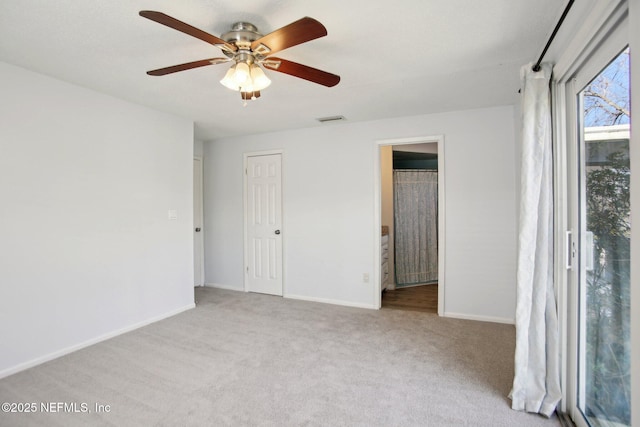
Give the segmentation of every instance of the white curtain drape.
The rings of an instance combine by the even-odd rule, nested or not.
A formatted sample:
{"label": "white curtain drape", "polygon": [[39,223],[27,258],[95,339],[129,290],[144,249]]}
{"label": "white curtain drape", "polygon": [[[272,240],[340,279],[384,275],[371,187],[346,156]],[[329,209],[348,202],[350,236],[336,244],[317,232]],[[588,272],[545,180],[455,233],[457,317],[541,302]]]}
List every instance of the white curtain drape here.
{"label": "white curtain drape", "polygon": [[438,201],[437,171],[427,170],[394,170],[394,216],[396,285],[399,286],[437,281],[438,274],[437,200]]}
{"label": "white curtain drape", "polygon": [[552,137],[549,82],[552,70],[550,64],[543,64],[540,71],[533,72],[531,63],[521,69],[523,105],[520,217],[519,224],[517,278],[516,331],[515,374],[511,395],[513,409],[539,413],[548,417],[553,413],[561,397],[559,369],[559,339],[557,313],[553,279],[553,222]]}

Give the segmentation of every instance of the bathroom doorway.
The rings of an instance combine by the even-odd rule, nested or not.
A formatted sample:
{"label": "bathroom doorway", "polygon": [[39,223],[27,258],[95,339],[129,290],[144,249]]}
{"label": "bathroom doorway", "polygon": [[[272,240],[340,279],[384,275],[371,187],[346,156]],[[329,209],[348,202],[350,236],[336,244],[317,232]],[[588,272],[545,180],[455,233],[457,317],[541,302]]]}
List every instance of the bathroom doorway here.
{"label": "bathroom doorway", "polygon": [[444,225],[444,155],[441,137],[379,142],[380,184],[379,188],[380,204],[380,257],[381,261],[380,280],[380,307],[437,313],[442,314],[444,307]]}

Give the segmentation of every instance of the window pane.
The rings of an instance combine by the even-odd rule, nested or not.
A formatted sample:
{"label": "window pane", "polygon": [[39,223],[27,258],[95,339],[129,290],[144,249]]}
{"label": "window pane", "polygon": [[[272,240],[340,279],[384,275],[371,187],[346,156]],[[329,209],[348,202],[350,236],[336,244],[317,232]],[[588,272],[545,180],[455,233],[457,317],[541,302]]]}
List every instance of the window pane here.
{"label": "window pane", "polygon": [[581,307],[584,329],[580,333],[585,353],[582,357],[580,393],[581,409],[591,426],[631,426],[630,401],[630,201],[629,184],[630,180],[629,141],[630,132],[629,53],[627,48],[603,70],[581,93],[584,109],[584,159],[585,183],[583,195],[586,208],[586,232],[583,236],[586,252],[586,261],[580,272],[584,275]]}

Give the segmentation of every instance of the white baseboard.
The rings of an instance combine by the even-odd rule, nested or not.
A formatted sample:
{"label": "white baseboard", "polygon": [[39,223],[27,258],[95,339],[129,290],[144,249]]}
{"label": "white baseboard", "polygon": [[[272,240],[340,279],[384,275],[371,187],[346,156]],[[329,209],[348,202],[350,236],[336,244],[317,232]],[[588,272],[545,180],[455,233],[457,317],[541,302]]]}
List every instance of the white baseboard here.
{"label": "white baseboard", "polygon": [[468,320],[508,324],[515,325],[515,319],[487,316],[475,315],[471,314],[459,313],[445,312],[442,317],[454,318]]}
{"label": "white baseboard", "polygon": [[377,310],[378,308],[371,304],[357,303],[339,300],[320,298],[306,296],[294,295],[290,294],[286,294],[282,297],[286,298],[300,300],[338,305],[352,307],[369,309],[373,309]]}
{"label": "white baseboard", "polygon": [[190,309],[195,308],[195,304],[190,304],[137,323],[102,335],[48,354],[0,371],[0,379],[19,372],[44,363],[76,351],[120,335],[173,316]]}
{"label": "white baseboard", "polygon": [[205,283],[204,285],[205,287],[209,287],[223,289],[228,290],[239,291],[244,292],[244,288],[242,287],[233,286],[229,285],[214,283]]}

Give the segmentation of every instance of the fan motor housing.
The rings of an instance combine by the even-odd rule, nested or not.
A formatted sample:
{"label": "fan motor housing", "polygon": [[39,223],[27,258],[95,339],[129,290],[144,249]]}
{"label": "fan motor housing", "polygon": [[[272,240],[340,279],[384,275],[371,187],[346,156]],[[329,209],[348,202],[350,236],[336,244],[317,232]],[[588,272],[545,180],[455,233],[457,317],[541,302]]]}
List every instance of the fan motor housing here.
{"label": "fan motor housing", "polygon": [[263,36],[258,30],[256,26],[247,22],[237,22],[232,25],[232,30],[226,33],[222,34],[221,38],[229,43],[234,44],[240,49],[248,49],[253,41],[257,40]]}

